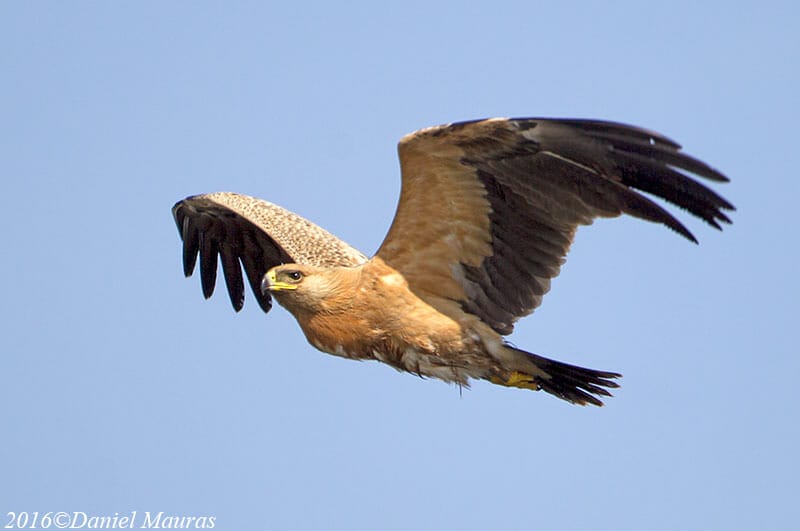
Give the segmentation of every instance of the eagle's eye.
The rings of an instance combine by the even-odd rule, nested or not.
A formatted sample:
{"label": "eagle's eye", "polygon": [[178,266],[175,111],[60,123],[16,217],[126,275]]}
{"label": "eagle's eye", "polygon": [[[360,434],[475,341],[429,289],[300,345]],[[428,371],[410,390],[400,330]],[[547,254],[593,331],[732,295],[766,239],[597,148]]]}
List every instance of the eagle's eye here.
{"label": "eagle's eye", "polygon": [[300,281],[303,277],[303,274],[299,271],[293,270],[291,271],[287,271],[286,274],[287,277],[296,282]]}

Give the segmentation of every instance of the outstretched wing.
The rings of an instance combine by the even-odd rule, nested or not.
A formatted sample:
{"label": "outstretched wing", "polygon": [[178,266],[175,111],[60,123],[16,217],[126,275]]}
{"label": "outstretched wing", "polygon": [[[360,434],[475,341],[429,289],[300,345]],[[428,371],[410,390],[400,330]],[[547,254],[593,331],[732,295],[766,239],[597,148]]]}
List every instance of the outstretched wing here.
{"label": "outstretched wing", "polygon": [[252,290],[261,308],[267,313],[271,307],[271,297],[260,290],[261,277],[271,267],[284,263],[299,263],[318,266],[355,266],[368,260],[363,254],[310,221],[276,205],[253,197],[227,192],[220,192],[189,197],[173,205],[172,212],[183,242],[183,260],[184,272],[187,277],[192,275],[199,253],[201,281],[204,297],[209,298],[213,293],[216,281],[218,258],[221,258],[223,272],[232,305],[237,312],[243,307],[244,298],[243,267]]}
{"label": "outstretched wing", "polygon": [[562,266],[578,225],[591,224],[595,218],[627,214],[666,225],[693,242],[697,240],[677,219],[639,191],[665,199],[720,229],[719,222],[731,223],[722,210],[733,210],[733,205],[685,173],[720,182],[728,178],[704,163],[680,152],[680,145],[656,133],[626,125],[601,121],[534,119],[492,119],[428,128],[402,138],[398,147],[402,173],[402,189],[395,220],[377,254],[406,277],[412,290],[424,298],[443,298],[457,301],[463,310],[477,316],[501,334],[511,333],[515,320],[534,311]]}

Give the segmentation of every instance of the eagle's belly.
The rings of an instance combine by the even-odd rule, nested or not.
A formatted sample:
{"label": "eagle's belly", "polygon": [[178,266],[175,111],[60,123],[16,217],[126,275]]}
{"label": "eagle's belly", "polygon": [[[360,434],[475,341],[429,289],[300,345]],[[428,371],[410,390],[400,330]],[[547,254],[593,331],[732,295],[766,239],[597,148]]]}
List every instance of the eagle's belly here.
{"label": "eagle's belly", "polygon": [[412,373],[424,377],[430,377],[466,385],[469,378],[481,378],[496,365],[493,359],[485,353],[485,349],[477,334],[464,334],[460,328],[443,334],[443,328],[432,323],[418,323],[414,326],[405,326],[401,329],[377,326],[377,324],[357,317],[339,316],[334,320],[318,317],[300,324],[309,342],[319,350],[340,357],[356,360],[376,360],[387,364],[398,370]]}
{"label": "eagle's belly", "polygon": [[[461,352],[456,355],[444,356],[438,353],[429,353],[410,347],[398,354],[378,349],[372,350],[373,357],[378,360],[394,367],[398,370],[412,373],[422,377],[430,377],[439,379],[449,382],[454,382],[467,386],[469,378],[479,378],[486,372],[480,368],[483,363],[471,366],[468,360],[474,357],[465,352]],[[480,357],[485,360],[484,356]]]}

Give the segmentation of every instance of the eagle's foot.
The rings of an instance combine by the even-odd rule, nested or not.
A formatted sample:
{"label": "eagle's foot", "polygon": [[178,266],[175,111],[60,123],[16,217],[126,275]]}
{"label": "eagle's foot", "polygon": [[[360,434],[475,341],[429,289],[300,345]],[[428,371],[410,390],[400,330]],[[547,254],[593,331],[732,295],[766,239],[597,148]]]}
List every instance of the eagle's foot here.
{"label": "eagle's foot", "polygon": [[490,380],[492,383],[509,387],[514,387],[533,390],[537,391],[540,390],[540,386],[537,382],[535,377],[518,371],[513,371],[504,375],[498,375],[492,376]]}

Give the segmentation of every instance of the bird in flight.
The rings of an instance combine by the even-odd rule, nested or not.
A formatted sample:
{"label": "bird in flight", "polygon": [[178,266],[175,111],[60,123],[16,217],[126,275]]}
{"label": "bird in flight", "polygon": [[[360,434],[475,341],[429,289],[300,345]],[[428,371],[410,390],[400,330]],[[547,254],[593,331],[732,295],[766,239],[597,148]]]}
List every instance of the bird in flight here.
{"label": "bird in flight", "polygon": [[470,379],[480,379],[504,386],[544,391],[575,404],[600,405],[621,374],[570,365],[516,348],[505,340],[517,320],[536,309],[562,266],[578,226],[591,224],[595,218],[627,214],[664,225],[696,244],[696,238],[668,211],[641,192],[666,200],[717,228],[730,221],[724,212],[735,207],[689,174],[716,182],[729,181],[721,172],[682,152],[679,144],[659,134],[640,128],[607,121],[533,118],[515,119],[493,118],[425,128],[401,138],[398,148],[402,177],[399,205],[387,236],[371,259],[310,221],[271,203],[249,196],[227,192],[192,196],[176,203],[172,210],[183,244],[184,275],[192,275],[199,254],[202,291],[207,299],[214,291],[219,259],[232,305],[238,312],[244,303],[244,274],[262,311],[269,312],[272,296],[295,317],[311,345],[327,353],[355,360],[375,359],[402,371],[467,386]]}

